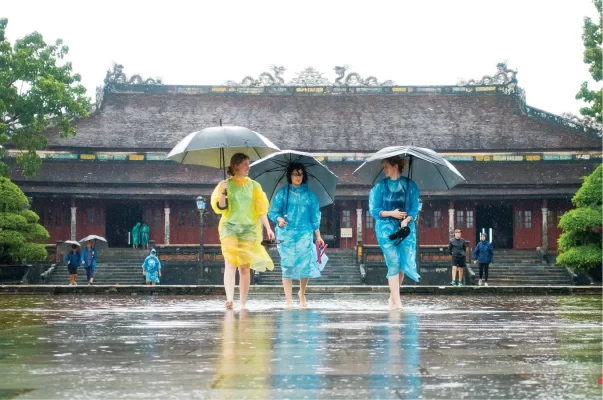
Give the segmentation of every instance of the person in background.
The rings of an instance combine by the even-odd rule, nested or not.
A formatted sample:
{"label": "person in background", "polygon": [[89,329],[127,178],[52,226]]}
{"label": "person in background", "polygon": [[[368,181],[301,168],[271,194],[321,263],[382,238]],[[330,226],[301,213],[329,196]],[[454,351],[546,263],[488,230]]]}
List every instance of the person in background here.
{"label": "person in background", "polygon": [[87,275],[88,285],[93,285],[94,275],[96,269],[97,257],[97,253],[96,249],[92,245],[92,241],[87,241],[86,246],[82,252],[81,263],[84,267]]}
{"label": "person in background", "polygon": [[[449,253],[452,257],[452,278],[451,285],[456,286],[463,286],[463,276],[464,268],[466,265],[466,251],[467,245],[465,240],[461,236],[462,232],[461,229],[455,229],[454,234],[454,238],[451,239],[449,245]],[[458,284],[456,280],[457,273],[458,268]]]}
{"label": "person in background", "polygon": [[160,261],[156,256],[156,251],[153,247],[150,252],[150,255],[146,257],[143,263],[142,268],[142,273],[145,277],[146,283],[148,285],[155,285],[160,282],[159,278],[162,276],[161,269],[161,265]]}
{"label": "person in background", "polygon": [[66,256],[65,262],[67,263],[67,267],[69,272],[69,285],[77,285],[77,270],[81,262],[81,256],[77,246],[78,245],[74,244],[71,246],[71,250]]}
{"label": "person in background", "polygon": [[149,241],[150,237],[150,229],[149,224],[148,226],[146,222],[143,222],[142,226],[140,229],[140,243],[143,248],[148,250]]}
{"label": "person in background", "polygon": [[481,233],[480,237],[480,241],[474,249],[473,254],[474,264],[479,263],[479,278],[478,285],[481,286],[488,286],[488,273],[489,265],[493,259],[493,248],[491,243],[487,240],[487,236],[485,233]]}

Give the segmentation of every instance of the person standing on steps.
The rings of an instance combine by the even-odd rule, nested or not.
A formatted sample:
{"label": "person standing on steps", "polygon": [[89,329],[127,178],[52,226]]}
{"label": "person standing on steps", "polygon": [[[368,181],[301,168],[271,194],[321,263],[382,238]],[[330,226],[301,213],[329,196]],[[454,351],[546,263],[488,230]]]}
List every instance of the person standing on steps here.
{"label": "person standing on steps", "polygon": [[145,222],[143,222],[142,226],[140,229],[140,243],[144,249],[148,250],[149,241],[150,237],[150,229],[149,225]]}
{"label": "person standing on steps", "polygon": [[287,308],[292,307],[292,279],[300,280],[300,289],[298,293],[300,309],[307,307],[305,293],[309,278],[319,278],[328,259],[327,255],[322,255],[320,264],[316,245],[313,240],[315,235],[317,246],[325,246],[320,233],[321,214],[318,199],[314,192],[308,188],[307,182],[309,178],[304,166],[298,163],[293,163],[288,166],[286,177],[288,185],[279,189],[274,196],[268,217],[277,224],[276,231],[276,239],[284,241],[277,246],[281,260],[282,278]]}
{"label": "person standing on steps", "polygon": [[142,268],[142,273],[145,277],[146,285],[150,285],[154,286],[160,282],[159,278],[162,276],[161,269],[161,265],[160,261],[156,256],[156,251],[153,247],[150,252],[150,255],[146,257],[143,263]]}
{"label": "person standing on steps", "polygon": [[[474,249],[473,254],[474,264],[479,263],[479,278],[478,285],[481,286],[488,286],[488,273],[489,265],[493,259],[493,248],[491,243],[487,240],[487,236],[485,233],[481,233],[480,237],[480,241]],[[483,281],[482,278],[486,278]]]}
{"label": "person standing on steps", "polygon": [[87,275],[88,285],[93,285],[94,275],[96,269],[97,257],[97,253],[96,249],[92,245],[92,241],[86,241],[86,246],[82,252],[81,263],[84,267]]}
{"label": "person standing on steps", "polygon": [[[467,244],[465,240],[461,237],[462,232],[461,229],[455,229],[454,234],[454,238],[451,239],[449,245],[449,253],[452,257],[452,278],[451,285],[456,286],[463,286],[463,276],[464,268],[466,265],[466,254]],[[458,284],[456,280],[457,268],[458,270]]]}
{"label": "person standing on steps", "polygon": [[134,227],[133,227],[131,232],[132,238],[131,242],[134,249],[138,248],[140,244],[140,233],[141,223],[137,222]]}
{"label": "person standing on steps", "polygon": [[81,260],[81,256],[77,245],[73,244],[71,247],[71,251],[67,254],[65,261],[66,261],[69,274],[69,285],[77,285],[77,270],[80,265]]}

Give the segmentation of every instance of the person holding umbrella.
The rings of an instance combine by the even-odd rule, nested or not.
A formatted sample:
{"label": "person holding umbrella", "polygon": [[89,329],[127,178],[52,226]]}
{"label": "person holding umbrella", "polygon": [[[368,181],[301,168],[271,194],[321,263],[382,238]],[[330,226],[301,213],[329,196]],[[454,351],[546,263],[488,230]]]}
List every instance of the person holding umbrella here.
{"label": "person holding umbrella", "polygon": [[231,158],[227,173],[231,177],[220,182],[212,193],[211,204],[214,211],[221,216],[218,229],[220,237],[222,252],[225,261],[224,282],[227,300],[225,306],[230,310],[233,306],[235,281],[237,268],[239,272],[240,302],[240,308],[245,310],[250,281],[250,268],[259,271],[272,270],[275,266],[262,244],[262,224],[266,230],[269,240],[276,238],[270,226],[267,215],[269,205],[268,200],[259,183],[249,178],[250,159],[245,153],[235,153]]}
{"label": "person holding umbrella", "polygon": [[[418,281],[420,277],[416,268],[416,229],[413,221],[417,217],[419,210],[419,188],[413,180],[401,175],[407,160],[401,156],[392,156],[381,161],[385,179],[378,181],[370,191],[369,200],[369,211],[376,221],[375,230],[378,241],[383,253],[388,270],[387,277],[390,289],[390,295],[388,303],[390,309],[401,309],[400,288],[406,273],[413,281]],[[400,241],[391,239],[400,229],[409,228],[408,236]]]}
{"label": "person holding umbrella", "polygon": [[71,251],[66,255],[65,263],[66,261],[69,274],[69,285],[77,285],[77,270],[80,264],[81,260],[81,256],[78,250],[79,245],[74,243],[71,247]]}
{"label": "person holding umbrella", "polygon": [[97,253],[96,249],[92,245],[92,240],[88,240],[85,247],[82,252],[81,263],[84,267],[86,271],[88,284],[93,286],[94,274],[96,267],[97,257]]}
{"label": "person holding umbrella", "polygon": [[320,262],[313,239],[315,234],[317,246],[324,246],[324,242],[321,237],[320,230],[321,213],[317,196],[307,185],[308,175],[303,164],[299,163],[293,163],[288,166],[286,174],[288,185],[280,188],[274,196],[270,210],[268,214],[269,218],[277,224],[276,233],[277,239],[283,241],[277,246],[281,259],[282,279],[286,300],[286,307],[292,307],[292,279],[300,280],[300,289],[298,293],[300,307],[307,307],[305,292],[309,278],[319,278],[328,258],[323,255]]}

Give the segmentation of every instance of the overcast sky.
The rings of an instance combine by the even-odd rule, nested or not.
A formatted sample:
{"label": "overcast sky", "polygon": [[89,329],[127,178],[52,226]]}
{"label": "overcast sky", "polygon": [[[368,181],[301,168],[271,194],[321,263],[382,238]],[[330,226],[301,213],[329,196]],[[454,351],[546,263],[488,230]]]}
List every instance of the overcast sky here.
{"label": "overcast sky", "polygon": [[584,15],[596,16],[596,10],[591,0],[384,0],[358,1],[310,0],[266,1],[199,0],[195,1],[173,0],[163,2],[131,1],[2,0],[0,16],[9,18],[7,36],[11,41],[38,30],[49,42],[61,37],[70,48],[69,57],[93,99],[95,86],[102,84],[106,71],[114,61],[123,64],[127,76],[138,73],[146,77],[161,77],[165,84],[211,85],[252,75],[256,77],[271,64],[284,65],[286,82],[307,66],[312,66],[332,81],[336,78],[333,66],[347,64],[363,76],[376,75],[379,80],[391,79],[402,85],[454,85],[459,78],[471,79],[494,73],[497,62],[507,60],[510,67],[518,70],[519,85],[525,89],[529,105],[554,113],[577,112],[580,106],[574,97],[582,81],[591,78],[582,60],[583,46],[581,38]]}

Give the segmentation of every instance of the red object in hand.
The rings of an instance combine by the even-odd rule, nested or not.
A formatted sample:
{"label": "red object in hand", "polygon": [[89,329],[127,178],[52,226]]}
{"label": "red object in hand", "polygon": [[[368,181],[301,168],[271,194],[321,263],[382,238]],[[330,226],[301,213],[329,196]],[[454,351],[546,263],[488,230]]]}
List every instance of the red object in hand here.
{"label": "red object in hand", "polygon": [[603,374],[601,374],[601,375],[597,382],[599,385],[603,385]]}
{"label": "red object in hand", "polygon": [[323,246],[320,245],[317,240],[316,245],[317,253],[318,257],[317,261],[320,265],[322,262],[322,254],[323,256],[328,246],[328,244],[326,244]]}

